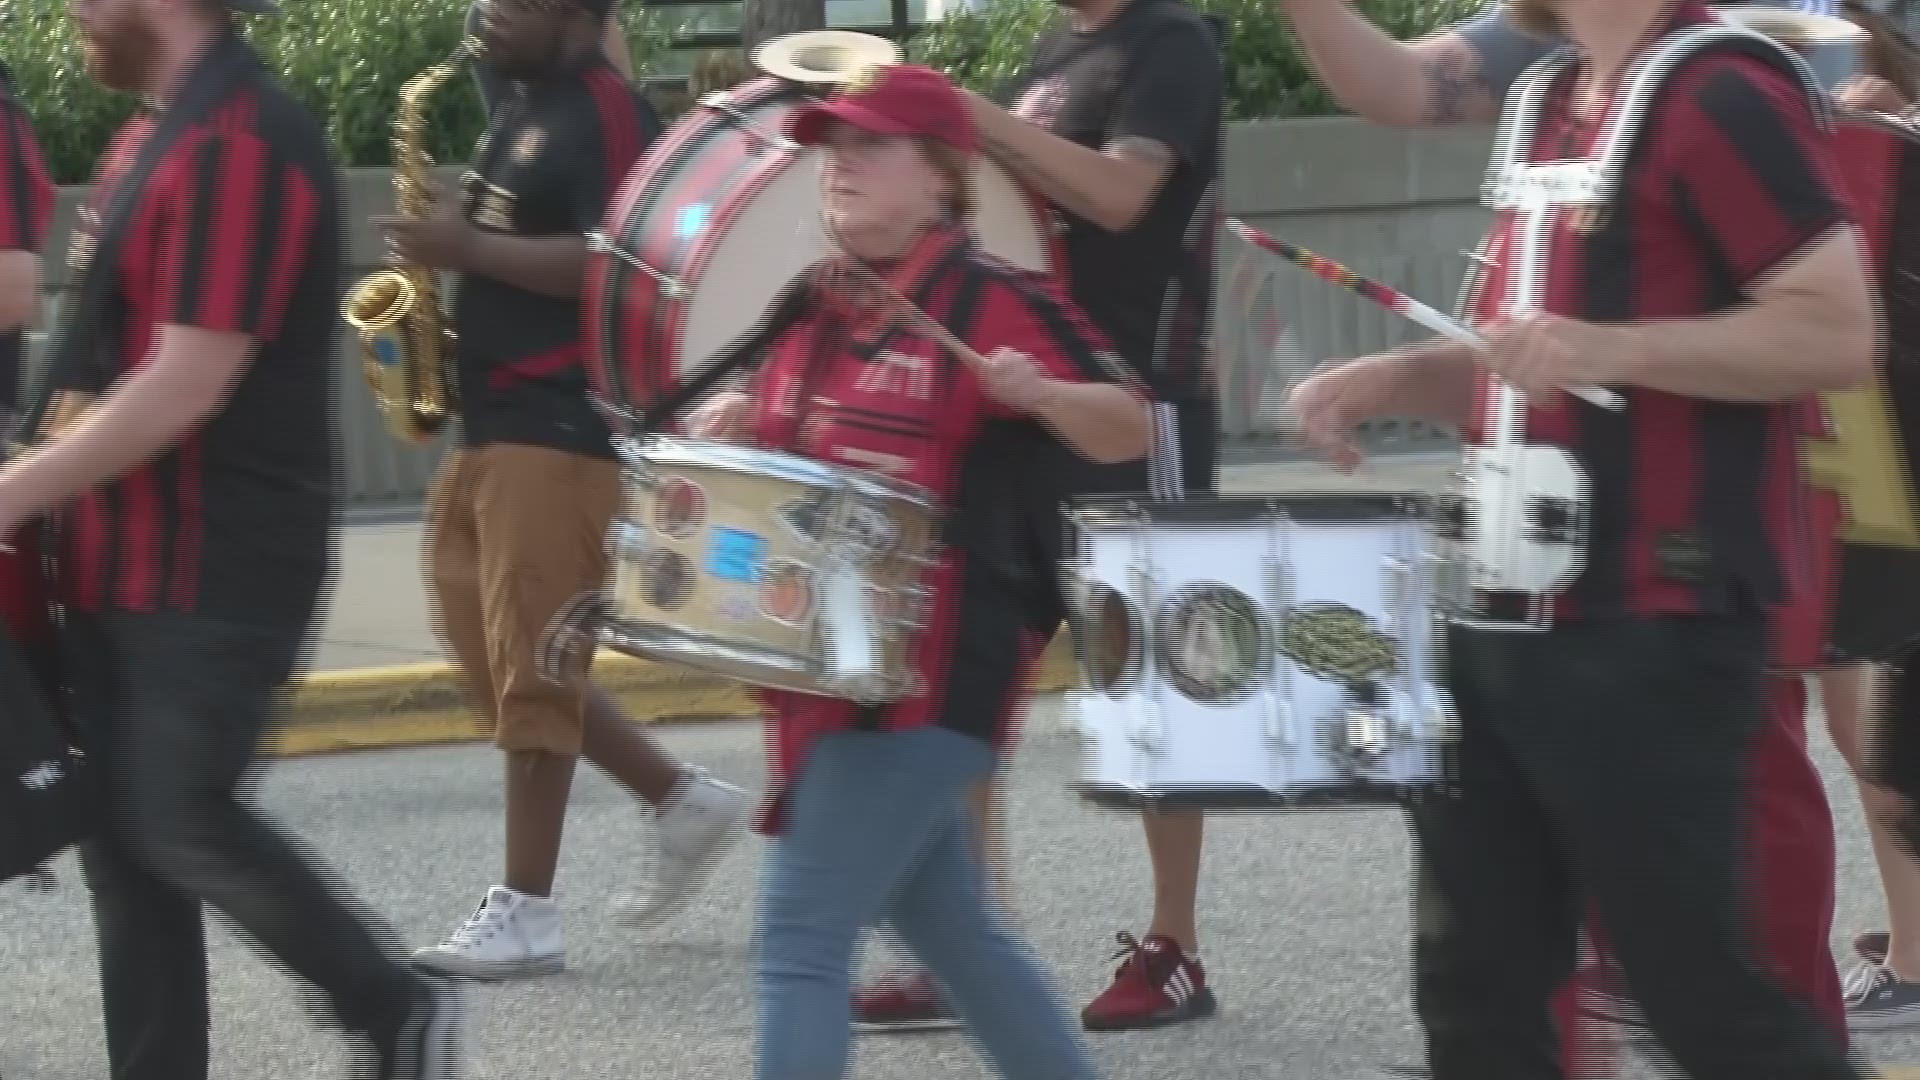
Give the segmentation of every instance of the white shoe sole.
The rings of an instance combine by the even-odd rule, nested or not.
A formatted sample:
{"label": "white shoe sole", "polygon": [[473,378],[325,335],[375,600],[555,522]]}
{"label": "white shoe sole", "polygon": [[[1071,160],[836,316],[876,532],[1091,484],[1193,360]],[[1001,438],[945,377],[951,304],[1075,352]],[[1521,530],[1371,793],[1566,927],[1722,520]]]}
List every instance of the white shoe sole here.
{"label": "white shoe sole", "polygon": [[499,981],[557,974],[565,970],[565,955],[541,957],[512,961],[487,961],[477,960],[461,955],[430,948],[420,950],[413,955],[413,961],[419,967],[445,975],[481,980]]}

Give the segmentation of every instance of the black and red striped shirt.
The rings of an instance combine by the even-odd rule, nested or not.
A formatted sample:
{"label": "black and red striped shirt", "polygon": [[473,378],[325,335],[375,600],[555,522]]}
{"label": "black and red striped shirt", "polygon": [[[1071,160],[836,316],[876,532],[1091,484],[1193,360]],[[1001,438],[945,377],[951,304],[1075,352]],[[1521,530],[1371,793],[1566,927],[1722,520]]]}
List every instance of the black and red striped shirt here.
{"label": "black and red striped shirt", "polygon": [[[13,97],[10,73],[0,64],[0,249],[38,254],[44,244],[54,208],[55,190],[29,116]],[[0,330],[0,410],[10,411],[18,407],[21,366],[24,360],[24,330]]]}
{"label": "black and red striped shirt", "polygon": [[[1847,219],[1837,169],[1805,95],[1789,77],[1757,57],[1711,49],[1676,70],[1654,104],[1616,203],[1597,220],[1564,210],[1553,224],[1543,311],[1598,323],[1685,319],[1725,312],[1749,299],[1754,283]],[[1784,603],[1820,541],[1809,521],[1801,445],[1814,405],[1812,399],[1749,404],[1699,399],[1632,387],[1624,410],[1610,411],[1569,398],[1530,409],[1528,440],[1571,449],[1591,480],[1591,529],[1586,568],[1559,604],[1559,619],[1701,613],[1759,613]],[[1566,72],[1550,93],[1530,160],[1568,160],[1587,156],[1606,123],[1577,116],[1570,103],[1581,70]],[[1477,313],[1495,311],[1507,284],[1499,268],[1517,266],[1517,221],[1505,214],[1497,221]],[[1680,3],[1668,31],[1711,20],[1704,4]]]}
{"label": "black and red striped shirt", "polygon": [[[925,630],[911,653],[922,691],[884,708],[783,691],[762,691],[776,738],[775,775],[793,777],[813,737],[854,726],[893,731],[935,724],[990,741],[1002,734],[1022,686],[1059,623],[1052,565],[1044,565],[1020,493],[1047,484],[1070,451],[1037,423],[992,400],[969,368],[926,338],[886,328],[875,331],[829,306],[816,309],[777,338],[753,384],[755,444],[847,467],[879,472],[926,489],[943,513],[942,545],[922,583],[929,590]],[[934,231],[889,277],[900,291],[983,356],[1003,346],[1031,356],[1047,376],[1075,383],[1110,382],[1146,392],[1102,337],[1053,283],[981,253],[958,229]],[[1060,493],[1043,490],[1034,496],[1058,507]]]}
{"label": "black and red striped shirt", "polygon": [[[582,235],[598,228],[611,197],[661,126],[648,101],[597,52],[577,68],[554,78],[518,83],[493,106],[489,124],[463,182],[467,217],[480,229],[529,237]],[[466,444],[521,443],[602,457],[612,456],[607,426],[590,404],[581,335],[582,323],[577,300],[539,294],[482,274],[464,274],[454,303],[462,434]]]}
{"label": "black and red striped shirt", "polygon": [[[61,517],[61,573],[66,600],[81,611],[180,612],[299,633],[310,623],[327,572],[339,489],[332,389],[342,265],[340,180],[321,126],[292,98],[258,72],[249,72],[208,116],[168,145],[136,199],[114,275],[108,318],[113,346],[94,367],[63,379],[62,389],[102,395],[152,360],[163,327],[174,325],[247,335],[259,346],[222,410],[174,447],[85,494]],[[92,253],[100,212],[156,123],[145,113],[120,130],[105,155],[74,237],[75,270]]]}

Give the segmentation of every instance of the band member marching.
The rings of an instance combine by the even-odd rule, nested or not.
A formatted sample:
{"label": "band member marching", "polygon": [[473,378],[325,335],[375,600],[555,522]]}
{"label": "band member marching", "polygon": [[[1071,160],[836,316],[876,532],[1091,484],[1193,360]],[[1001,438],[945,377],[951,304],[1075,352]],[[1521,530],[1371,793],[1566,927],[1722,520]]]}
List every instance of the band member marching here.
{"label": "band member marching", "polygon": [[[1066,268],[1073,299],[1172,416],[1180,477],[1150,478],[1146,461],[1089,469],[1078,484],[1084,492],[1208,493],[1217,483],[1218,411],[1206,352],[1212,313],[1225,104],[1223,48],[1207,20],[1179,0],[1064,0],[1066,23],[1041,38],[1009,97],[1010,110],[972,93],[966,96],[986,153],[1054,205],[1064,229]],[[1217,1005],[1198,956],[1196,907],[1204,821],[1198,811],[1148,811],[1141,815],[1154,877],[1154,911],[1144,941],[1122,932],[1124,962],[1109,988],[1083,1010],[1082,1021],[1093,1031],[1148,1027],[1210,1015]],[[950,1024],[953,1015],[923,972],[908,970],[862,992],[857,1017],[867,1030]],[[984,784],[975,796],[987,821],[999,818],[992,786]],[[1034,507],[1046,532],[1057,529],[1059,509]],[[1057,559],[1059,540],[1048,537],[1045,561]]]}
{"label": "band member marching", "polygon": [[[1772,709],[1779,722],[1760,734],[1753,787],[1758,909],[1769,960],[1836,1025],[1877,1028],[1913,1021],[1920,987],[1870,966],[1842,985],[1827,944],[1835,907],[1835,854],[1832,817],[1823,782],[1806,746],[1806,686],[1799,676],[1784,676],[1772,688]],[[1404,126],[1493,121],[1509,89],[1527,67],[1554,50],[1559,39],[1520,27],[1503,7],[1418,41],[1397,42],[1366,22],[1345,0],[1281,0],[1317,73],[1342,104],[1377,122]],[[1861,753],[1870,670],[1864,664],[1820,673],[1822,707],[1833,738],[1861,783],[1897,943],[1899,971],[1912,974],[1920,965],[1920,862],[1899,850],[1879,818],[1888,794],[1865,778]],[[1873,30],[1868,79],[1839,89],[1842,104],[1883,109],[1888,77],[1905,82],[1900,59],[1876,11],[1848,3],[1841,12]],[[1571,1007],[1576,1001],[1597,1016],[1636,1027],[1644,1021],[1601,948],[1599,958],[1567,993],[1566,1023],[1583,1030]],[[1868,935],[1861,945],[1873,965],[1885,962],[1884,935]],[[1829,521],[1838,513],[1835,493],[1817,490],[1812,497]],[[1569,1064],[1570,1071],[1593,1073],[1591,1058]]]}
{"label": "band member marching", "polygon": [[437,626],[506,756],[505,878],[443,943],[417,953],[420,963],[448,973],[495,978],[550,973],[564,967],[564,928],[552,890],[576,759],[583,755],[658,810],[656,877],[651,893],[615,900],[623,915],[645,921],[669,915],[690,896],[749,810],[745,793],[674,761],[600,690],[548,683],[535,668],[538,639],[567,599],[604,581],[604,537],[620,500],[620,471],[605,423],[588,398],[577,305],[587,251],[585,233],[596,227],[614,190],[660,128],[648,102],[607,62],[600,45],[612,0],[488,0],[478,19],[486,65],[514,90],[496,102],[460,196],[440,198],[431,217],[379,219],[398,260],[459,274],[454,321],[461,421],[460,444],[444,461],[428,502],[427,575]]}
{"label": "band member marching", "polygon": [[36,322],[41,304],[40,252],[52,217],[55,193],[30,117],[15,98],[12,73],[0,63],[0,410],[10,413],[18,408],[24,351],[24,330]]}
{"label": "band member marching", "polygon": [[[1538,310],[1487,325],[1485,349],[1435,344],[1349,363],[1305,382],[1294,398],[1312,439],[1343,456],[1354,423],[1386,415],[1431,415],[1485,439],[1491,374],[1534,396],[1524,437],[1571,452],[1592,483],[1586,569],[1553,604],[1553,628],[1538,634],[1452,628],[1448,680],[1462,720],[1461,797],[1417,808],[1416,997],[1436,1078],[1562,1075],[1548,1000],[1574,970],[1576,933],[1589,896],[1653,1028],[1689,1076],[1853,1077],[1839,1037],[1754,954],[1741,865],[1755,739],[1767,725],[1768,611],[1788,599],[1787,583],[1806,558],[1805,489],[1796,451],[1811,393],[1851,386],[1869,377],[1876,347],[1872,301],[1860,252],[1808,97],[1779,64],[1713,46],[1680,62],[1654,96],[1614,203],[1598,214],[1564,210],[1547,220]],[[1538,137],[1520,145],[1526,161],[1575,158],[1591,153],[1625,73],[1659,41],[1713,19],[1702,4],[1667,0],[1544,0],[1510,6],[1515,17],[1571,37],[1576,61],[1545,94]],[[1513,269],[1519,212],[1501,211],[1481,296],[1497,299],[1525,284]],[[1625,410],[1610,414],[1555,391],[1594,384],[1624,389]]]}
{"label": "band member marching", "polygon": [[235,28],[233,11],[271,12],[270,0],[86,0],[72,9],[90,74],[104,85],[150,102],[111,142],[74,239],[73,284],[49,363],[61,421],[52,437],[0,471],[0,536],[51,513],[59,535],[62,666],[69,705],[105,780],[107,823],[80,851],[97,925],[110,1074],[125,1080],[204,1080],[209,1070],[208,964],[202,905],[224,914],[279,963],[326,995],[333,1018],[358,1040],[378,1078],[454,1076],[457,1063],[459,996],[446,982],[405,968],[292,842],[242,799],[261,744],[310,636],[329,568],[337,506],[332,382],[341,273],[340,179],[321,126],[277,84]]}
{"label": "band member marching", "polygon": [[796,141],[825,147],[822,187],[827,227],[850,259],[871,270],[981,356],[962,360],[922,336],[869,317],[864,301],[825,295],[774,340],[750,390],[718,394],[687,419],[695,437],[736,439],[918,484],[944,508],[943,547],[926,572],[926,624],[910,652],[923,692],[881,708],[785,691],[763,693],[775,750],[773,799],[762,827],[773,834],[759,928],[755,972],[760,1008],[756,1075],[764,1080],[822,1080],[843,1075],[848,1063],[851,966],[860,931],[884,918],[943,981],[996,1068],[1006,1077],[1081,1078],[1095,1073],[1037,963],[989,908],[965,793],[986,781],[1055,623],[1036,623],[1036,610],[1056,616],[1049,573],[1022,573],[1007,552],[1026,543],[1024,518],[1007,512],[1007,495],[1043,483],[1058,500],[1073,453],[1106,463],[1138,458],[1149,445],[1150,420],[1143,393],[1097,335],[1047,283],[979,252],[965,230],[977,133],[961,95],[940,74],[924,68],[885,65],[860,87],[796,114],[790,131]]}
{"label": "band member marching", "polygon": [[[630,47],[622,27],[618,3],[609,3],[600,47],[610,64],[627,82],[635,81]],[[496,107],[511,91],[511,83],[491,66],[483,62],[474,66],[473,75],[487,115],[491,115]],[[463,33],[469,37],[480,37],[482,13],[489,0],[475,0],[466,11]]]}

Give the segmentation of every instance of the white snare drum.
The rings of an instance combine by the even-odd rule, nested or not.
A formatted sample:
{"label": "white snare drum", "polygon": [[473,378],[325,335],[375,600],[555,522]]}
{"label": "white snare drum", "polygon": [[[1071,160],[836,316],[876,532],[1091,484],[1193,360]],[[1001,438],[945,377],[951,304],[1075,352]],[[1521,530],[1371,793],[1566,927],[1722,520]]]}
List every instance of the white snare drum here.
{"label": "white snare drum", "polygon": [[915,693],[909,651],[923,622],[922,578],[936,547],[938,518],[929,494],[912,485],[795,456],[695,440],[656,438],[623,449],[628,458],[626,504],[608,539],[614,565],[593,632],[598,643],[626,653],[698,669],[756,685],[875,704]]}
{"label": "white snare drum", "polygon": [[1455,726],[1445,694],[1433,681],[1439,647],[1433,608],[1433,546],[1425,500],[1411,495],[1319,494],[1152,503],[1110,498],[1083,501],[1068,513],[1073,540],[1066,581],[1083,684],[1067,705],[1085,741],[1080,790],[1089,800],[1110,805],[1275,808],[1396,803],[1441,789],[1448,781]]}

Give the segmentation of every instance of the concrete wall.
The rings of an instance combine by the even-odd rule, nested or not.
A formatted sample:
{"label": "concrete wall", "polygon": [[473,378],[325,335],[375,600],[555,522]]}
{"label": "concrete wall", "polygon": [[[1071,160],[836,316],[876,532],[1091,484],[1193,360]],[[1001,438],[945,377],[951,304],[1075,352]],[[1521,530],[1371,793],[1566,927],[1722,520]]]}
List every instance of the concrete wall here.
{"label": "concrete wall", "polygon": [[[1441,308],[1450,309],[1470,251],[1486,223],[1476,195],[1490,142],[1490,131],[1403,134],[1344,118],[1234,124],[1229,133],[1227,210],[1249,223],[1373,275]],[[1231,451],[1286,454],[1272,405],[1312,362],[1385,347],[1421,333],[1397,318],[1229,237],[1222,242],[1218,340],[1222,371],[1224,424]],[[337,384],[345,443],[349,498],[360,508],[405,507],[417,504],[438,454],[438,446],[414,449],[387,436],[360,371],[356,340],[344,328]],[[365,222],[391,209],[392,183],[384,171],[354,170],[347,176],[351,260],[356,278],[380,265],[382,249]],[[74,213],[84,191],[63,189],[48,252],[49,289],[55,295],[65,282],[64,254]],[[1395,426],[1378,433],[1384,449],[1428,449],[1445,437],[1423,429]]]}

